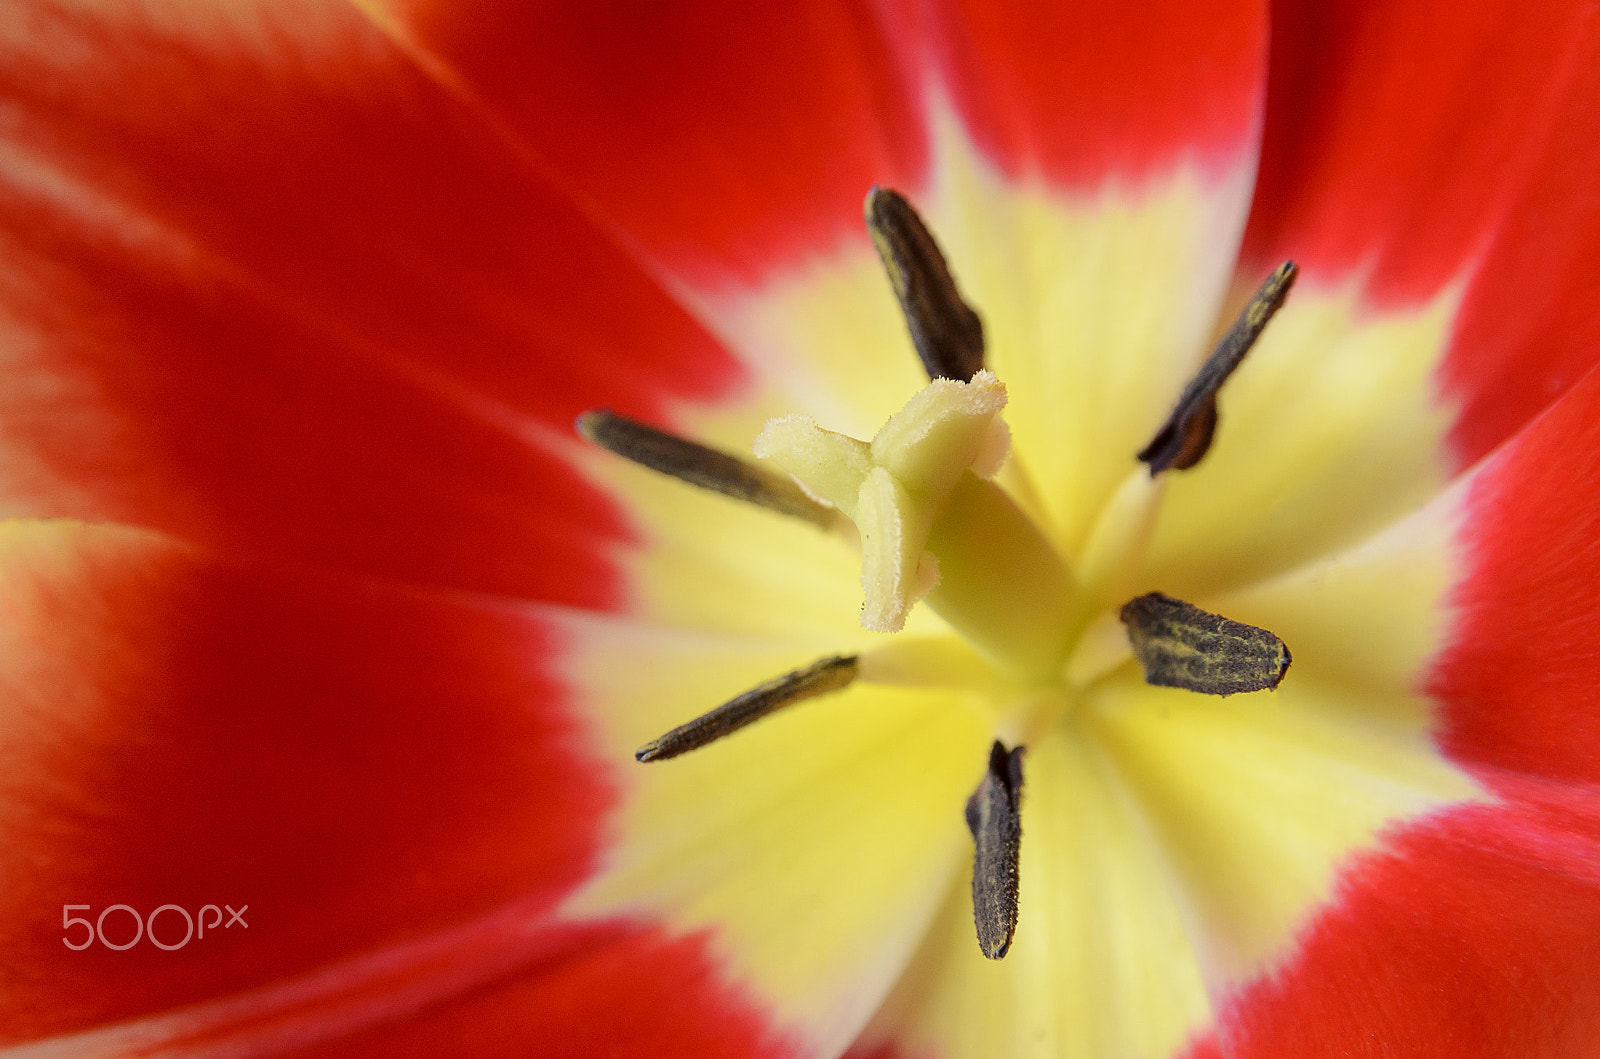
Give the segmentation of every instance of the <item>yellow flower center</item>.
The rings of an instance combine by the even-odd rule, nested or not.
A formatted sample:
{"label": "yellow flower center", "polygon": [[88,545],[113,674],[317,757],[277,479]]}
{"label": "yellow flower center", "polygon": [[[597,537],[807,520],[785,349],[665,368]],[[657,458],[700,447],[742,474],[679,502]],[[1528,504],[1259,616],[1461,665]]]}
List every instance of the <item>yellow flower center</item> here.
{"label": "yellow flower center", "polygon": [[[793,476],[804,494],[729,455],[605,412],[585,413],[577,427],[589,440],[654,470],[827,527],[845,525],[822,510],[829,505],[855,527],[862,556],[862,626],[875,632],[900,633],[912,606],[924,598],[994,671],[1000,701],[1022,704],[1025,739],[1045,731],[1074,700],[1073,687],[1125,659],[1101,629],[1084,657],[1067,662],[1090,620],[1137,569],[1161,493],[1133,478],[1120,489],[1089,542],[1090,580],[1081,585],[1046,536],[992,478],[1005,462],[1011,438],[1001,419],[1007,392],[993,373],[984,370],[982,319],[962,299],[935,239],[902,195],[874,187],[866,202],[867,223],[900,302],[914,343],[931,379],[868,442],[823,428],[806,415],[773,418],[754,441],[754,452]],[[1128,641],[1150,683],[1221,695],[1276,687],[1289,666],[1290,654],[1277,637],[1159,593],[1147,593],[1120,606],[1115,616],[1128,627]],[[995,740],[987,773],[968,803],[966,817],[976,847],[972,894],[979,943],[987,957],[998,958],[1008,952],[1017,917],[1022,752]],[[1216,395],[1280,307],[1295,277],[1288,262],[1269,278],[1183,393],[1167,422],[1141,454],[1152,480],[1168,470],[1193,468],[1209,449],[1217,422]],[[855,656],[833,655],[753,688],[639,748],[638,762],[667,759],[714,742],[792,703],[847,687],[874,665]]]}
{"label": "yellow flower center", "polygon": [[[1172,1054],[1207,1022],[1210,997],[1271,967],[1333,887],[1337,866],[1407,817],[1478,794],[1435,750],[1417,680],[1438,644],[1452,571],[1447,518],[1374,533],[1442,488],[1441,441],[1450,421],[1429,376],[1453,324],[1458,288],[1408,310],[1371,307],[1357,282],[1301,290],[1225,392],[1216,443],[1194,471],[1153,476],[1133,459],[1178,395],[1216,318],[1250,172],[1211,176],[1180,164],[1164,179],[1066,194],[994,172],[953,126],[943,126],[925,202],[976,306],[1016,449],[991,479],[982,458],[959,475],[997,488],[1065,570],[1078,619],[1051,649],[1015,652],[1004,631],[1015,609],[1053,595],[1024,582],[958,617],[935,594],[958,587],[953,543],[972,550],[983,588],[1018,564],[988,520],[954,518],[954,485],[909,568],[899,547],[885,583],[905,588],[905,631],[892,637],[860,628],[866,536],[845,516],[873,471],[875,434],[925,385],[866,241],[791,263],[752,289],[702,291],[696,308],[751,369],[746,386],[714,405],[679,410],[674,420],[745,469],[716,489],[763,505],[735,504],[599,454],[580,463],[628,512],[636,537],[620,554],[630,594],[618,614],[559,616],[567,682],[619,794],[602,863],[564,911],[578,921],[640,916],[676,937],[703,939],[720,973],[761,999],[780,1027],[835,1055],[876,1016],[902,1028],[907,1048],[973,1058],[994,1054]],[[1149,686],[1120,610],[1151,588],[1273,630],[1295,649],[1294,672],[1276,693],[1220,698]],[[1023,852],[1014,944],[1001,962],[997,938],[973,944],[975,904],[967,873],[986,858],[969,827],[1003,838],[1013,791],[990,746],[1026,744],[1019,816]],[[821,441],[847,451],[844,497],[748,455],[751,439],[798,408],[860,441]],[[642,742],[724,701],[756,724],[662,765],[623,765]],[[972,324],[953,312],[934,329],[952,348],[922,361],[928,375],[970,385]],[[1171,660],[1183,648],[1159,599],[1149,603],[1149,640]],[[923,551],[937,559],[941,580],[929,588]],[[921,296],[891,269],[893,295]],[[700,456],[663,456],[691,473]]]}

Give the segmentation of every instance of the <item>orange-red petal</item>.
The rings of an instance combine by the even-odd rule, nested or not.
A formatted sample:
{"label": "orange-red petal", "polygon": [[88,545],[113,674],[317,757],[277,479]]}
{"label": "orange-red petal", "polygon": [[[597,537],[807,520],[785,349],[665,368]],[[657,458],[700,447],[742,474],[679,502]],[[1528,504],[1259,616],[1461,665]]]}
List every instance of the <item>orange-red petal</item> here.
{"label": "orange-red petal", "polygon": [[[1465,806],[1390,836],[1386,848],[1346,867],[1338,900],[1305,929],[1295,958],[1236,998],[1219,1014],[1221,1053],[1235,1059],[1401,1055],[1445,1059],[1564,1059],[1589,1055],[1600,1033],[1600,805],[1593,788],[1577,795],[1531,783],[1516,792],[1512,806]],[[1193,1059],[1218,1054],[1215,1041],[1193,1052]]]}
{"label": "orange-red petal", "polygon": [[861,197],[874,182],[922,190],[930,158],[929,123],[938,106],[952,105],[982,148],[1004,167],[1091,189],[1112,176],[1135,182],[1188,156],[1230,167],[1257,130],[1265,35],[1263,5],[1249,0],[1201,9],[1189,4],[960,4],[818,0],[772,7],[699,2],[643,8],[483,0],[462,4],[379,0],[376,18],[437,63],[496,114],[576,192],[691,286],[706,288],[761,278],[776,263],[791,263],[859,235]]}
{"label": "orange-red petal", "polygon": [[927,149],[921,106],[912,101],[885,27],[861,4],[822,0],[776,5],[731,5],[705,0],[659,5],[572,4],[559,1],[439,3],[373,3],[377,19],[442,67],[523,142],[583,201],[617,224],[651,254],[698,279],[758,278],[778,260],[860,231],[860,202],[872,183],[903,184],[918,173]]}
{"label": "orange-red petal", "polygon": [[1594,193],[1600,167],[1600,23],[1589,4],[1393,0],[1359,5],[1286,0],[1275,4],[1267,117],[1255,206],[1244,249],[1245,275],[1254,275],[1289,256],[1301,262],[1307,278],[1330,284],[1354,273],[1378,304],[1419,304],[1460,279],[1465,285],[1459,325],[1439,378],[1444,397],[1462,410],[1451,440],[1459,467],[1476,461],[1583,376],[1600,351],[1600,209]]}
{"label": "orange-red petal", "polygon": [[[10,1042],[138,1020],[61,1047],[75,1053],[139,1041],[288,1046],[335,1038],[497,987],[535,992],[529,1006],[560,1026],[564,1014],[615,1007],[621,1022],[588,1027],[609,1042],[755,1040],[761,1028],[753,1007],[715,979],[697,938],[662,939],[646,923],[561,926],[555,907],[595,865],[601,819],[611,801],[607,767],[582,752],[584,736],[548,666],[560,638],[533,612],[214,557],[147,530],[13,521],[0,530],[0,730],[4,731],[0,805],[6,887],[0,925],[0,1034]],[[197,915],[204,904],[249,906],[241,921],[166,952],[145,942],[117,952],[98,942],[74,952],[80,926],[63,931],[63,914],[94,918],[114,903],[147,914],[170,903]],[[131,918],[119,910],[103,926],[115,944],[132,935]],[[181,916],[171,911],[159,924],[169,945],[183,932]]]}
{"label": "orange-red petal", "polygon": [[1468,572],[1453,594],[1454,628],[1450,647],[1440,656],[1428,688],[1441,705],[1440,743],[1448,754],[1494,786],[1499,773],[1508,772],[1600,789],[1600,569],[1600,371],[1594,372],[1473,475],[1466,499],[1467,521],[1462,543]]}
{"label": "orange-red petal", "polygon": [[707,955],[704,936],[683,937],[644,927],[619,925],[591,935],[561,960],[531,966],[522,973],[418,1012],[402,1022],[378,1023],[362,1033],[295,1053],[307,1059],[381,1055],[393,1059],[431,1059],[443,1055],[469,1055],[476,1059],[524,1059],[529,1056],[559,1056],[563,1059],[615,1059],[619,1056],[647,1056],[665,1059],[781,1059],[799,1054],[799,1049],[763,1021],[755,1004],[726,982],[720,966]]}
{"label": "orange-red petal", "polygon": [[1112,178],[1135,184],[1186,157],[1206,169],[1227,170],[1256,145],[1267,55],[1267,4],[1246,0],[1211,3],[1061,3],[1051,0],[916,2],[912,0],[883,0],[879,5],[920,37],[935,84],[950,94],[981,148],[1013,175],[1039,174],[1058,185],[1087,191]]}
{"label": "orange-red petal", "polygon": [[237,5],[205,11],[31,1],[16,13],[27,32],[0,36],[0,90],[9,114],[0,166],[0,286],[8,384],[0,408],[4,513],[127,520],[195,539],[283,554],[396,578],[593,605],[613,601],[619,588],[598,547],[624,532],[613,510],[540,442],[585,406],[605,402],[635,414],[662,415],[666,401],[721,393],[739,377],[729,357],[618,244],[549,184],[479,111],[455,97],[356,12],[343,4]]}

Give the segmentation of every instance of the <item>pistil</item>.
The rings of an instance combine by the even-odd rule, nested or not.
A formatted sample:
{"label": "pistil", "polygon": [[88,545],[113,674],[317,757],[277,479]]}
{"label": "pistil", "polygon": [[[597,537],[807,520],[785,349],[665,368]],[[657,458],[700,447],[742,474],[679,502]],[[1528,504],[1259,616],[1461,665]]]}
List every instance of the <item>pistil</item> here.
{"label": "pistil", "polygon": [[1000,469],[1008,439],[999,419],[1006,393],[993,374],[980,370],[969,383],[937,378],[912,398],[868,443],[824,430],[805,416],[784,417],[771,422],[756,439],[755,452],[793,474],[813,493],[836,505],[857,526],[862,544],[863,626],[888,633],[901,630],[910,607],[923,597],[980,652],[1013,677],[1032,682],[1056,679],[1074,625],[1083,619],[1082,607],[1068,570],[1047,539],[1001,488],[986,479]]}

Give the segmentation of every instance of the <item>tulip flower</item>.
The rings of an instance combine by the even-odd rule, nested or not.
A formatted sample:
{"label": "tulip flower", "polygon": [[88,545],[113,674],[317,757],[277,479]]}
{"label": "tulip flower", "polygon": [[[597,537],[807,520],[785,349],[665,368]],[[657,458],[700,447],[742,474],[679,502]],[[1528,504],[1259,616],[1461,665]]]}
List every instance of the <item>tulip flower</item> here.
{"label": "tulip flower", "polygon": [[1600,18],[1586,1],[1161,2],[821,0],[765,5],[396,0],[15,0],[0,29],[0,499],[0,1040],[17,1056],[245,1055],[990,1057],[1592,1056],[1600,1039],[1600,182]]}

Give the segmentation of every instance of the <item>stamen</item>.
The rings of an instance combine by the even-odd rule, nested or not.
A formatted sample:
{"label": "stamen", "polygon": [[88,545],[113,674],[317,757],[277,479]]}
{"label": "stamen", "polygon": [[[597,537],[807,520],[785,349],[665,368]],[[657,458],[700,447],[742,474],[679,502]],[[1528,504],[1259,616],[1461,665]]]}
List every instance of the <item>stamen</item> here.
{"label": "stamen", "polygon": [[1121,608],[1120,617],[1127,626],[1128,638],[1150,684],[1218,695],[1273,689],[1281,682],[1292,660],[1289,650],[1281,639],[1269,631],[1224,618],[1160,593],[1150,593],[1131,600]]}
{"label": "stamen", "polygon": [[1217,422],[1216,395],[1225,381],[1241,363],[1272,317],[1282,305],[1299,271],[1293,261],[1286,261],[1265,280],[1183,392],[1169,418],[1150,443],[1136,457],[1148,464],[1152,478],[1168,469],[1186,469],[1196,465],[1209,449]]}
{"label": "stamen", "polygon": [[809,496],[789,478],[751,464],[729,454],[659,430],[604,409],[586,411],[576,419],[576,430],[587,440],[630,461],[704,489],[761,506],[829,530],[836,524],[837,512]]}
{"label": "stamen", "polygon": [[637,762],[665,760],[707,745],[791,704],[847,687],[858,676],[857,656],[829,656],[757,687],[670,731],[640,748],[635,755]]}
{"label": "stamen", "polygon": [[972,892],[975,925],[979,946],[985,957],[996,960],[1005,956],[1013,940],[1018,914],[1021,786],[1023,746],[1008,752],[998,739],[992,746],[987,772],[965,806],[966,821],[975,841]]}
{"label": "stamen", "polygon": [[867,196],[864,209],[867,226],[899,301],[914,345],[930,379],[947,378],[967,382],[984,366],[984,341],[981,317],[963,301],[938,245],[918,214],[902,195],[893,190],[874,186]]}

